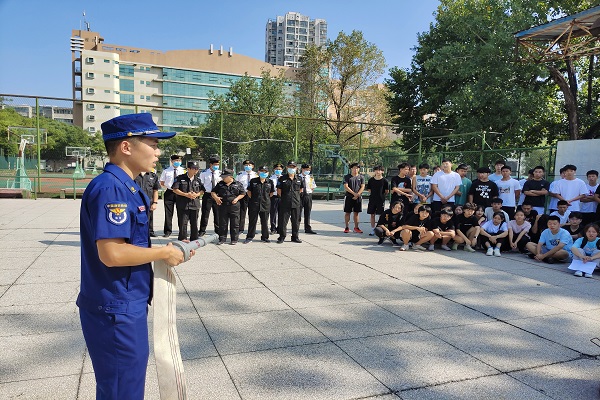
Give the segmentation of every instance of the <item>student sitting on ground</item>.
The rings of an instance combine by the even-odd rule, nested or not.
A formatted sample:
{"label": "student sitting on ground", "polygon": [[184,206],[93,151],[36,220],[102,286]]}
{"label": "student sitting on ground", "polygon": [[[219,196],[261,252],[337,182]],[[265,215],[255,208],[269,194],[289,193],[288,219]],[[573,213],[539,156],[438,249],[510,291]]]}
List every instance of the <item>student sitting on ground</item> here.
{"label": "student sitting on ground", "polygon": [[441,248],[447,251],[451,251],[451,249],[447,244],[456,236],[454,224],[452,223],[453,212],[449,210],[441,209],[439,217],[433,219],[430,224],[430,229],[434,235],[430,240],[428,250],[433,252],[435,248],[435,242],[439,240],[441,241]]}
{"label": "student sitting on ground", "polygon": [[502,212],[504,215],[504,221],[508,222],[510,219],[509,214],[505,211],[503,209],[503,201],[502,199],[497,197],[497,198],[492,199],[491,204],[491,206],[486,208],[485,211],[485,216],[487,221],[493,220],[492,219],[494,214],[498,212]]}
{"label": "student sitting on ground", "polygon": [[571,212],[569,210],[568,212],[569,203],[565,200],[559,200],[557,204],[557,211],[553,211],[550,215],[557,216],[559,217],[560,225],[562,227],[563,227],[569,223],[569,216]]}
{"label": "student sitting on ground", "polygon": [[517,210],[514,215],[515,219],[508,222],[508,227],[509,231],[508,238],[508,249],[515,251],[517,250],[522,253],[526,253],[526,246],[531,240],[528,234],[531,228],[531,224],[525,218],[525,213],[521,210]]}
{"label": "student sitting on ground", "polygon": [[422,245],[430,240],[434,234],[429,228],[431,208],[425,205],[421,205],[418,210],[418,214],[412,215],[406,220],[400,233],[405,246],[401,246],[401,250],[407,250],[411,242],[413,243],[412,250],[427,250]]}
{"label": "student sitting on ground", "polygon": [[569,223],[563,227],[571,236],[574,241],[582,237],[583,235],[584,226],[582,225],[582,221],[583,217],[581,212],[577,211],[574,211],[569,214]]}
{"label": "student sitting on ground", "polygon": [[478,223],[481,227],[486,221],[485,213],[485,209],[483,206],[479,206],[479,204],[476,209],[474,214],[478,221]]}
{"label": "student sitting on ground", "polygon": [[402,230],[403,222],[403,212],[402,214],[403,207],[402,202],[396,201],[391,204],[390,209],[384,211],[380,216],[377,227],[374,228],[374,233],[379,239],[378,244],[381,245],[387,237],[394,245],[398,245],[397,240],[400,236],[400,231]]}
{"label": "student sitting on ground", "polygon": [[458,245],[464,243],[464,250],[468,252],[475,252],[474,248],[477,243],[477,239],[481,229],[477,218],[474,214],[476,207],[475,203],[466,203],[463,207],[463,212],[461,215],[455,216],[456,220],[455,226],[456,228],[456,235],[454,238],[454,243],[451,250],[458,250]]}
{"label": "student sitting on ground", "polygon": [[[600,232],[600,228],[597,224],[593,223],[585,226],[585,236],[576,240],[571,248],[574,259],[579,259],[585,263],[590,262],[596,263],[596,268],[600,267],[600,239],[597,237]],[[581,271],[575,271],[574,275],[579,277],[584,276],[587,278],[592,278],[592,273],[584,273]]]}
{"label": "student sitting on ground", "polygon": [[502,243],[508,235],[508,229],[504,217],[504,212],[500,211],[495,213],[494,212],[492,219],[484,223],[481,229],[479,237],[479,244],[487,248],[486,255],[489,256],[501,256],[501,250],[500,250]]}
{"label": "student sitting on ground", "polygon": [[530,252],[529,257],[537,260],[552,264],[558,261],[563,262],[570,261],[572,256],[570,249],[573,243],[572,238],[566,230],[560,227],[560,219],[556,216],[548,216],[547,223],[548,228],[542,232],[538,243],[531,242],[527,243],[526,248]]}

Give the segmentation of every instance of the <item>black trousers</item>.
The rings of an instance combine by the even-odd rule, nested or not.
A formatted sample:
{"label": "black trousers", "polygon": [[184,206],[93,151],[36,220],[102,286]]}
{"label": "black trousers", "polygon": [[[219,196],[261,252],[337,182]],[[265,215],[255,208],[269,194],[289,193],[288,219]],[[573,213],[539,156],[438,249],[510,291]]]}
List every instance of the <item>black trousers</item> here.
{"label": "black trousers", "polygon": [[246,238],[248,239],[252,239],[255,237],[257,224],[259,217],[261,224],[261,240],[265,240],[269,238],[269,211],[265,211],[261,212],[259,207],[255,207],[249,206],[248,213],[248,230]]}
{"label": "black trousers", "polygon": [[278,216],[279,218],[279,235],[280,239],[285,239],[287,232],[287,225],[291,218],[292,230],[292,239],[298,238],[299,228],[299,222],[300,208],[291,208],[285,209],[280,207]]}
{"label": "black trousers", "polygon": [[187,232],[188,222],[190,225],[190,233],[189,240],[194,240],[198,239],[198,220],[199,210],[195,209],[186,209],[182,207],[178,207],[177,210],[178,221],[179,231],[178,240],[183,240],[188,239],[188,230]]}
{"label": "black trousers", "polygon": [[270,217],[270,227],[271,231],[278,231],[278,224],[277,226],[278,219],[278,215],[279,205],[281,200],[279,197],[273,196],[272,198],[271,196]]}
{"label": "black trousers", "polygon": [[303,213],[304,217],[304,231],[312,231],[312,228],[310,224],[310,216],[312,208],[312,193],[301,194],[301,204],[299,214],[299,221],[300,223]]}
{"label": "black trousers", "polygon": [[242,232],[245,230],[245,221],[248,208],[248,202],[249,200],[247,196],[243,197],[238,203],[240,206],[239,228],[239,231]]}
{"label": "black trousers", "polygon": [[164,234],[172,234],[172,221],[175,209],[176,201],[176,194],[172,190],[168,189],[164,192],[163,196],[165,212],[164,230]]}
{"label": "black trousers", "polygon": [[[383,228],[382,228],[378,226],[374,229],[374,232],[377,237],[382,238],[387,237]],[[392,237],[396,240],[401,238],[400,233],[400,231],[397,232],[396,231]]]}
{"label": "black trousers", "polygon": [[503,206],[502,205],[502,210],[505,211],[508,215],[510,220],[514,219],[514,215],[516,211],[515,207]]}
{"label": "black trousers", "polygon": [[240,207],[239,201],[236,205],[231,204],[227,205],[223,203],[221,206],[218,206],[219,224],[219,237],[220,241],[224,241],[227,239],[228,229],[231,237],[231,241],[238,241],[239,233]]}
{"label": "black trousers", "polygon": [[154,234],[153,221],[153,212],[151,209],[149,212],[149,232],[150,234]]}
{"label": "black trousers", "polygon": [[219,234],[219,221],[218,212],[219,208],[216,203],[212,197],[210,192],[204,194],[202,198],[201,213],[199,232],[201,234],[206,233],[209,217],[212,209],[213,217],[214,229],[215,233]]}

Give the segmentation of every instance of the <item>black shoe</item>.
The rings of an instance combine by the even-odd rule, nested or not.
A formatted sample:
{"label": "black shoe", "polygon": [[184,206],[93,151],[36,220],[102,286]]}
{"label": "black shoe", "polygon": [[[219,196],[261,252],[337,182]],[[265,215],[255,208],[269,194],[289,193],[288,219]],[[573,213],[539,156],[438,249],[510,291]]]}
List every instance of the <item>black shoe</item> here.
{"label": "black shoe", "polygon": [[252,239],[246,238],[243,243],[246,244],[250,243],[254,240]]}
{"label": "black shoe", "polygon": [[219,242],[215,244],[220,245],[224,244],[227,242],[224,240],[219,240]]}
{"label": "black shoe", "polygon": [[167,238],[171,236],[171,233],[166,233],[162,236],[166,238]]}
{"label": "black shoe", "polygon": [[531,253],[527,254],[527,255],[530,259],[534,259],[535,258],[535,254]]}
{"label": "black shoe", "polygon": [[232,240],[230,243],[230,245],[235,245],[239,242],[236,240]]}
{"label": "black shoe", "polygon": [[277,244],[281,244],[283,243],[285,238],[279,237],[277,240]]}
{"label": "black shoe", "polygon": [[543,261],[549,264],[554,264],[558,261],[555,258],[551,257],[547,257],[543,259]]}
{"label": "black shoe", "polygon": [[305,230],[305,233],[310,234],[316,234],[318,233],[312,230]]}
{"label": "black shoe", "polygon": [[385,241],[385,237],[380,237],[378,241],[378,245],[384,244],[382,243]]}
{"label": "black shoe", "polygon": [[152,237],[157,237],[157,236],[154,232],[150,232],[149,236]]}
{"label": "black shoe", "polygon": [[268,243],[272,242],[268,239],[261,239],[262,242]]}
{"label": "black shoe", "polygon": [[198,232],[198,236],[201,237],[205,236],[206,233],[204,232]]}
{"label": "black shoe", "polygon": [[303,241],[298,238],[292,238],[291,241],[297,243],[303,243],[301,242]]}
{"label": "black shoe", "polygon": [[399,245],[396,239],[394,238],[390,238],[390,240],[393,244],[393,245],[397,246]]}

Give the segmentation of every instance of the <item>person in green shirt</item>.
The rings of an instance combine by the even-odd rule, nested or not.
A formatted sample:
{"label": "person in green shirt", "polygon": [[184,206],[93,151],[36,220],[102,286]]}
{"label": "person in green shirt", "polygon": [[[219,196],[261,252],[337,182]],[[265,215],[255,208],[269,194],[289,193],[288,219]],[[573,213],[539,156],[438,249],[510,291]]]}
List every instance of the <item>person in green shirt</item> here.
{"label": "person in green shirt", "polygon": [[459,192],[455,196],[455,205],[463,205],[467,203],[468,193],[472,185],[472,181],[468,178],[466,176],[468,172],[468,165],[464,164],[459,164],[457,168],[456,167],[456,172],[460,175],[462,183],[459,188]]}

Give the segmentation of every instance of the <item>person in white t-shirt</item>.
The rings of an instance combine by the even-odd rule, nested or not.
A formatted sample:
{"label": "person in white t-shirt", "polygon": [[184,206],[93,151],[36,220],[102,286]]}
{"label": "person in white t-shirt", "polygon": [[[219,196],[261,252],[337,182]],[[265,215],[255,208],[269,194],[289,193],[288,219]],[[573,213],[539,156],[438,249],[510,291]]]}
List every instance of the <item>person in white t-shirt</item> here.
{"label": "person in white t-shirt", "polygon": [[564,179],[564,168],[561,168],[559,172],[560,174],[560,179],[557,179],[550,183],[550,185],[548,188],[548,196],[549,200],[548,205],[548,215],[558,210],[557,204],[559,200],[558,196],[560,192],[559,186],[561,181]]}
{"label": "person in white t-shirt", "polygon": [[453,206],[455,201],[455,195],[459,190],[462,184],[462,180],[459,174],[453,171],[452,170],[452,162],[448,159],[444,159],[442,162],[442,170],[434,174],[431,180],[432,189],[434,193],[432,201],[432,208],[434,212],[441,211],[442,205],[449,204]]}
{"label": "person in white t-shirt", "polygon": [[511,167],[505,164],[501,169],[502,179],[495,181],[498,188],[499,193],[498,197],[502,199],[503,201],[502,209],[507,213],[509,217],[507,221],[513,219],[516,207],[517,199],[520,197],[521,187],[517,180],[511,177]]}
{"label": "person in white t-shirt", "polygon": [[558,199],[567,201],[569,204],[569,211],[580,211],[580,199],[584,198],[588,193],[588,188],[584,181],[575,177],[577,166],[570,164],[563,167],[564,174],[564,178],[559,182],[556,194]]}
{"label": "person in white t-shirt", "polygon": [[582,222],[584,226],[595,221],[596,219],[596,213],[598,204],[595,200],[595,194],[597,189],[599,185],[597,181],[598,179],[598,170],[591,170],[586,173],[586,175],[588,182],[587,186],[588,192],[580,201],[580,211],[584,217]]}

